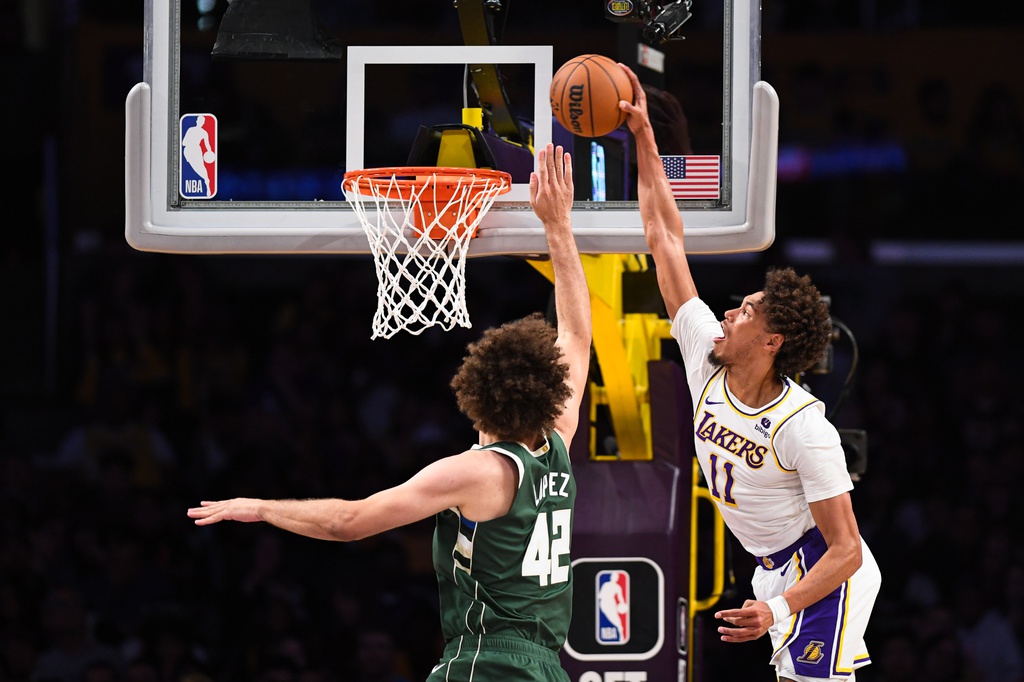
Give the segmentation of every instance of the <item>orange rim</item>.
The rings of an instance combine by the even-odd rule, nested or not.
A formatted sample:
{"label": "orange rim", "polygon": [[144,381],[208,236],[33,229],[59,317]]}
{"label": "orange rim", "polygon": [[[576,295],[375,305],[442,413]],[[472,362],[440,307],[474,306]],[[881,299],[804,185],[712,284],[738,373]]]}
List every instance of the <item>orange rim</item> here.
{"label": "orange rim", "polygon": [[[406,201],[418,196],[416,203],[419,209],[412,212],[414,227],[418,234],[427,231],[425,225],[433,221],[437,224],[428,231],[432,239],[442,239],[454,230],[456,234],[464,234],[468,224],[473,224],[482,210],[479,196],[485,193],[506,194],[511,188],[511,175],[507,172],[489,169],[450,167],[398,166],[346,171],[342,184],[343,191],[360,196]],[[456,199],[458,207],[449,211],[442,203],[451,201],[457,191],[466,193]],[[476,237],[476,227],[468,235]],[[466,183],[466,178],[474,178],[471,183]]]}
{"label": "orange rim", "polygon": [[342,187],[344,191],[352,191],[358,194],[384,194],[386,198],[403,199],[408,198],[406,190],[433,186],[438,198],[449,199],[456,188],[461,187],[465,188],[465,179],[469,177],[481,178],[485,180],[483,184],[469,188],[470,193],[477,193],[497,187],[497,194],[507,193],[511,188],[511,177],[508,172],[490,169],[449,167],[411,166],[397,166],[362,169],[345,172]]}

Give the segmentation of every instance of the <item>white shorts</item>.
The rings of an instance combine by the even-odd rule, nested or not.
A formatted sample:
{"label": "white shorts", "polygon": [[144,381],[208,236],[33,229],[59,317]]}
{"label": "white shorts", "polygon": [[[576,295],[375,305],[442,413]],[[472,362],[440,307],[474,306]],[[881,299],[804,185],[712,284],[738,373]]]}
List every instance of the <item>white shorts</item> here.
{"label": "white shorts", "polygon": [[[826,679],[853,680],[855,670],[871,662],[863,637],[881,582],[880,572],[873,556],[862,539],[862,565],[851,578],[829,595],[804,610],[769,628],[774,651],[771,661],[779,676],[802,682]],[[764,601],[781,594],[800,580],[818,561],[827,549],[824,539],[816,529],[812,529],[801,546],[794,549],[788,559],[773,554],[774,561],[760,561],[751,580],[755,599]],[[774,564],[772,569],[765,568],[769,564]]]}

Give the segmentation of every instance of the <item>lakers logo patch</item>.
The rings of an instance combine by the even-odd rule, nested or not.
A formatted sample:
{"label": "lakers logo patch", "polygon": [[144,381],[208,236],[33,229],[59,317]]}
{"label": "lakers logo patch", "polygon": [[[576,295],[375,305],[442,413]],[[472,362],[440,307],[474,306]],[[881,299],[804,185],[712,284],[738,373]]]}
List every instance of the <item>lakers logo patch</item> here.
{"label": "lakers logo patch", "polygon": [[797,659],[799,662],[811,664],[818,664],[824,657],[824,643],[820,641],[812,641],[804,648],[802,656]]}
{"label": "lakers logo patch", "polygon": [[774,568],[774,563],[770,557],[763,557],[762,561],[766,569],[771,570]]}

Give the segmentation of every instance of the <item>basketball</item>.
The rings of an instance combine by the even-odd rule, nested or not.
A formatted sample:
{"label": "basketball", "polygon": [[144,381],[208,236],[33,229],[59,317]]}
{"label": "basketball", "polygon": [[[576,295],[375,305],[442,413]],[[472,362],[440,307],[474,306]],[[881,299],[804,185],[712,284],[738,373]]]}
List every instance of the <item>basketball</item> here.
{"label": "basketball", "polygon": [[613,60],[600,54],[584,54],[569,60],[558,69],[553,78],[550,90],[551,107],[554,116],[565,129],[580,137],[592,138],[607,135],[625,122],[627,115],[617,107],[620,100],[633,101],[632,85],[627,73]]}
{"label": "basketball", "polygon": [[213,163],[216,159],[216,154],[212,151],[208,151],[204,154],[203,158],[206,163]]}

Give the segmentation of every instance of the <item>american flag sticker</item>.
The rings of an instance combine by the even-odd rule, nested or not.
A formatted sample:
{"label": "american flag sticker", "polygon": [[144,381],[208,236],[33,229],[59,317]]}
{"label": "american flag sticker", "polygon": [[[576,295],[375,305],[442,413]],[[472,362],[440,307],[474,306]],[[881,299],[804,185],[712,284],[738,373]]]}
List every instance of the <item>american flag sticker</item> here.
{"label": "american flag sticker", "polygon": [[673,198],[682,200],[703,199],[720,199],[720,156],[702,155],[675,155],[661,157],[672,190]]}

